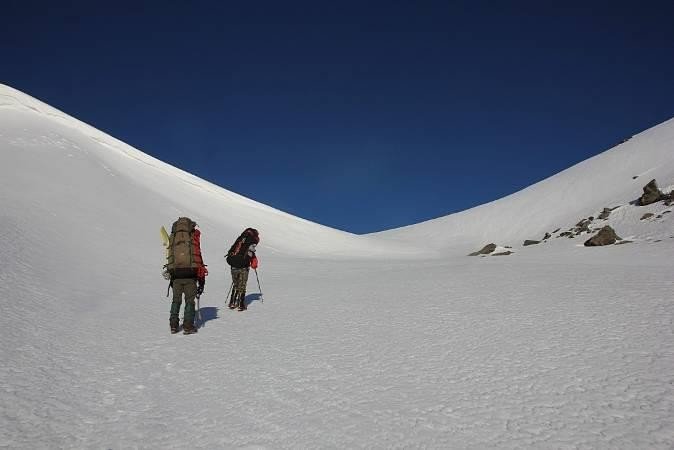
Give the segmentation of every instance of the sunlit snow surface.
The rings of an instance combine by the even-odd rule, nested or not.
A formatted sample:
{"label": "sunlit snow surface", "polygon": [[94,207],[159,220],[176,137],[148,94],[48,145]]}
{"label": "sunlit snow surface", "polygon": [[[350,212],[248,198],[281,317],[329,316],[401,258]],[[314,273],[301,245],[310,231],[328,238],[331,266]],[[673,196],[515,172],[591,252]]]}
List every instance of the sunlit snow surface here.
{"label": "sunlit snow surface", "polygon": [[[305,221],[240,196],[167,165],[24,94],[0,84],[0,330],[0,447],[27,448],[668,448],[674,447],[674,216],[662,202],[642,208],[633,204],[650,178],[656,178],[665,193],[674,188],[674,120],[655,127],[610,150],[509,197],[460,213],[409,227],[360,237]],[[178,215],[188,215],[200,223],[205,260],[211,269],[201,307],[206,323],[195,336],[170,335],[159,226],[169,226]],[[248,285],[249,311],[238,313],[223,307],[230,281],[222,254],[245,226],[258,227],[263,238],[259,250],[263,303],[253,274]],[[606,221],[595,221],[593,227],[610,224],[629,244],[597,248],[582,247],[586,234],[573,239],[553,237],[537,246],[522,247],[524,239],[538,239],[558,228],[564,231],[606,207],[617,207]],[[466,257],[489,242],[513,248],[511,256]]]}

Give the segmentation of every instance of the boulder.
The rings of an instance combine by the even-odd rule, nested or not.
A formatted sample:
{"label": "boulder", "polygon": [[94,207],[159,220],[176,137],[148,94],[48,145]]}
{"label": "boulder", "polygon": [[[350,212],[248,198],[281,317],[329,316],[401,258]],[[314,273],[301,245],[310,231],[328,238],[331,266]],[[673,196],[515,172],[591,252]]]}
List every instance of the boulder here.
{"label": "boulder", "polygon": [[540,243],[540,241],[532,240],[525,240],[523,244],[523,246],[526,246],[538,244]]}
{"label": "boulder", "polygon": [[643,195],[640,197],[638,202],[640,206],[643,206],[657,202],[661,200],[665,199],[665,195],[660,191],[658,187],[655,179],[652,179],[647,185],[643,187]]}
{"label": "boulder", "polygon": [[547,232],[546,232],[542,240],[544,241],[550,238],[551,236],[551,234]]}
{"label": "boulder", "polygon": [[573,231],[575,235],[579,235],[585,232],[590,232],[590,228],[589,227],[593,219],[593,217],[589,217],[591,218],[581,220],[581,221],[576,224],[575,228],[570,231]]}
{"label": "boulder", "polygon": [[600,230],[596,235],[589,239],[583,244],[586,246],[597,246],[612,245],[622,238],[618,237],[614,229],[607,225]]}
{"label": "boulder", "polygon": [[640,219],[641,221],[646,220],[654,216],[654,214],[652,213],[645,213]]}
{"label": "boulder", "polygon": [[495,243],[492,243],[485,245],[482,249],[476,252],[470,253],[469,256],[473,256],[484,255],[492,253],[496,248],[497,247]]}
{"label": "boulder", "polygon": [[608,219],[608,218],[610,215],[612,210],[609,208],[603,208],[602,212],[599,214],[598,218],[599,220],[603,220]]}

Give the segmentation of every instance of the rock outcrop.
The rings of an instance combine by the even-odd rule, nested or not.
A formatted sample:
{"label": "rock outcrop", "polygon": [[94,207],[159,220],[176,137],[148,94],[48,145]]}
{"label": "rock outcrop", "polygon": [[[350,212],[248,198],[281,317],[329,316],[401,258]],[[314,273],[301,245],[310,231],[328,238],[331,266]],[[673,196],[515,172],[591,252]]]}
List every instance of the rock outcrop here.
{"label": "rock outcrop", "polygon": [[587,218],[589,219],[584,219],[577,223],[574,230],[572,231],[576,234],[574,235],[579,235],[583,233],[584,232],[590,232],[589,226],[592,222],[592,218]]}
{"label": "rock outcrop", "polygon": [[643,195],[639,198],[638,203],[641,207],[647,205],[666,199],[666,196],[660,191],[658,187],[655,179],[652,179],[647,185],[643,187]]}
{"label": "rock outcrop", "polygon": [[583,244],[586,246],[602,246],[615,244],[620,239],[617,235],[614,229],[607,225],[600,230],[596,235],[589,239]]}
{"label": "rock outcrop", "polygon": [[470,253],[469,256],[476,256],[489,254],[493,252],[494,252],[497,247],[495,243],[492,243],[485,245],[482,249],[476,252]]}
{"label": "rock outcrop", "polygon": [[608,217],[610,216],[612,210],[609,208],[603,208],[602,212],[598,215],[598,219],[600,220],[604,220],[609,218]]}

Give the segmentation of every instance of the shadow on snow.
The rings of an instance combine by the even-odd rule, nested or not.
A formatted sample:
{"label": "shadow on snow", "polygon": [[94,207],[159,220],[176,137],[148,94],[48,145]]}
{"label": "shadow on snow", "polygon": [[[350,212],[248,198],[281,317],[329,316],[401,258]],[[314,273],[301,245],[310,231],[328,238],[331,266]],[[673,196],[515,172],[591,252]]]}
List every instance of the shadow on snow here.
{"label": "shadow on snow", "polygon": [[258,301],[262,301],[262,295],[259,293],[256,293],[252,294],[246,295],[245,300],[245,305],[248,306],[253,302]]}
{"label": "shadow on snow", "polygon": [[200,308],[201,318],[202,319],[200,327],[206,326],[205,325],[208,321],[218,319],[218,313],[219,307],[205,306]]}

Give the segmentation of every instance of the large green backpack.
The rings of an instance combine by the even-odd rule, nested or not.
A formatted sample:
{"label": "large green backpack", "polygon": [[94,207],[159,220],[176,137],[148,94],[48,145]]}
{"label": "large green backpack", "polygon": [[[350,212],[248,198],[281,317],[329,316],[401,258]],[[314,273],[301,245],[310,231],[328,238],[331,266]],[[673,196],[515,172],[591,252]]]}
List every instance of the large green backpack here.
{"label": "large green backpack", "polygon": [[172,278],[197,278],[203,275],[204,265],[201,253],[200,244],[200,232],[196,227],[196,223],[187,217],[181,217],[173,223],[169,240],[166,269]]}

